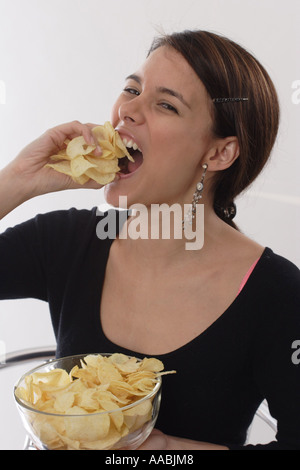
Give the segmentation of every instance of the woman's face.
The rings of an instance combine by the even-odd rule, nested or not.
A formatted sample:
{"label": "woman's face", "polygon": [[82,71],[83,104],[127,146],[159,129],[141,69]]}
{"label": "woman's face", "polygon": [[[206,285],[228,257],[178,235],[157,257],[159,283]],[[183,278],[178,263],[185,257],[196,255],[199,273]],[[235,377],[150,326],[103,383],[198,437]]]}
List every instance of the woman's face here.
{"label": "woman's face", "polygon": [[162,47],[152,52],[140,69],[126,79],[124,90],[119,97],[112,110],[111,122],[128,145],[130,140],[141,150],[131,150],[135,162],[122,171],[119,178],[104,188],[107,202],[115,206],[119,206],[119,196],[127,196],[127,207],[137,202],[146,205],[168,203],[189,204],[202,173],[202,165],[206,155],[213,143],[212,126],[213,125],[210,110],[210,100],[204,86],[196,74],[180,53],[170,48]]}

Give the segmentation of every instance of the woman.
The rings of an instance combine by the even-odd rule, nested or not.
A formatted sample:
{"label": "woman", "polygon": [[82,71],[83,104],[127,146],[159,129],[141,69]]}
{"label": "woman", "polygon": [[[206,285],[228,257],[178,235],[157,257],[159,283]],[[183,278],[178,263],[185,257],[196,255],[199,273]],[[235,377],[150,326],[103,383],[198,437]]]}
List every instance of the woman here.
{"label": "woman", "polygon": [[[95,235],[99,217],[96,211],[60,211],[40,216],[5,232],[0,239],[0,298],[34,297],[49,302],[59,356],[91,352],[122,352],[142,357],[148,355],[159,357],[167,370],[176,369],[177,374],[164,379],[162,403],[156,429],[141,448],[150,449],[249,449],[244,444],[247,430],[261,401],[267,398],[272,415],[278,420],[277,442],[262,446],[249,446],[255,449],[300,449],[299,367],[291,361],[293,341],[300,336],[299,303],[300,274],[296,266],[245,236],[235,226],[232,220],[235,213],[234,198],[256,179],[268,159],[277,134],[279,115],[278,101],[272,81],[262,66],[243,48],[223,37],[203,31],[188,31],[160,38],[154,42],[146,61],[139,70],[127,78],[124,89],[113,108],[111,122],[123,138],[134,141],[141,151],[135,153],[135,163],[127,166],[105,190],[107,203],[118,206],[120,196],[127,196],[128,207],[139,202],[150,210],[151,204],[204,204],[204,244],[201,250],[185,250],[185,238],[134,239],[118,236],[114,239],[101,240]],[[94,125],[72,122],[50,130],[23,150],[0,174],[0,192],[2,216],[27,199],[48,192],[79,187],[66,176],[44,167],[50,156],[62,147],[65,139],[82,134],[88,143],[93,141],[91,129]],[[133,218],[118,228],[124,235]],[[98,187],[90,183],[85,187]]]}

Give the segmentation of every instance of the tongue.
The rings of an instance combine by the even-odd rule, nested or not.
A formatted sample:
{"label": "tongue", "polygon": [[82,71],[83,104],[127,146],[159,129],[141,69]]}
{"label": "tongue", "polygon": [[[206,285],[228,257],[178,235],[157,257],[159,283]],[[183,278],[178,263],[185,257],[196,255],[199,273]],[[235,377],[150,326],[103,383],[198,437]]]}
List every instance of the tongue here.
{"label": "tongue", "polygon": [[134,162],[129,161],[128,164],[128,172],[131,173],[135,172],[141,165],[143,162],[143,156],[141,152],[137,150],[134,152],[133,152],[132,156],[134,160]]}

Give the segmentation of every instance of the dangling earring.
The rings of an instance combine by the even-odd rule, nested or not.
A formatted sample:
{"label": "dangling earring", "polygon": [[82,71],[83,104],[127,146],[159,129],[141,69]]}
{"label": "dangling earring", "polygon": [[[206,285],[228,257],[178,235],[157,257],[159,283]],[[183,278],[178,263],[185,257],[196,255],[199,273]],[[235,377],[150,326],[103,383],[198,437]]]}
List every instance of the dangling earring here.
{"label": "dangling earring", "polygon": [[186,223],[187,224],[192,225],[193,219],[195,218],[196,210],[196,206],[199,201],[202,197],[202,193],[204,188],[204,180],[206,175],[207,167],[208,169],[208,164],[204,163],[202,166],[203,170],[204,169],[200,182],[198,182],[196,186],[196,190],[193,196],[192,204],[182,222],[182,228],[184,231]]}

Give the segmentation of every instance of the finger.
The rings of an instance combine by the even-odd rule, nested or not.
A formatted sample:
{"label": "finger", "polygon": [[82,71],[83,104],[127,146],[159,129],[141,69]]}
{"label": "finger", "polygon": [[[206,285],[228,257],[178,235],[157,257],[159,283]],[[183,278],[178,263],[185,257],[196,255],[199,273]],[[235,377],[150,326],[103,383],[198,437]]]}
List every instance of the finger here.
{"label": "finger", "polygon": [[78,121],[71,121],[73,122],[66,123],[56,127],[52,128],[49,132],[54,141],[57,146],[62,146],[66,138],[72,139],[77,136],[82,135],[87,143],[91,145],[95,145],[95,141],[93,135],[89,126],[85,125]]}
{"label": "finger", "polygon": [[81,188],[86,189],[100,189],[104,187],[104,186],[100,184],[93,180],[89,180],[91,181],[88,181],[85,185],[81,186]]}
{"label": "finger", "polygon": [[[82,185],[83,184],[75,183],[71,178],[71,184],[73,189],[100,189],[104,187],[106,185],[102,185],[91,179],[86,183]],[[119,175],[117,174],[116,173],[115,178],[112,182],[116,181],[119,179]],[[158,432],[160,432],[159,430]],[[70,188],[71,190],[71,187]]]}
{"label": "finger", "polygon": [[93,180],[89,180],[87,183],[83,184],[76,183],[71,177],[70,179],[68,189],[94,189],[98,190],[103,188],[103,185],[100,184]]}
{"label": "finger", "polygon": [[96,148],[93,152],[93,155],[98,156],[100,157],[102,154],[102,150],[100,146],[99,145],[98,143],[96,146]]}
{"label": "finger", "polygon": [[153,429],[153,430],[150,435],[147,439],[138,449],[139,450],[165,450],[167,447],[167,436],[163,433],[157,429]]}
{"label": "finger", "polygon": [[76,130],[74,134],[70,135],[71,139],[72,138],[76,137],[77,133],[78,133],[83,136],[87,144],[92,145],[97,145],[97,141],[96,143],[91,128],[85,124],[79,123],[79,127],[76,123],[75,126],[76,126]]}
{"label": "finger", "polygon": [[[92,134],[96,147],[95,151],[93,152],[95,156],[99,156],[99,158],[102,154],[102,150],[101,147],[100,147],[96,137],[95,138],[92,132],[90,133]],[[99,124],[87,123],[86,124],[86,125],[90,130],[91,132],[95,127],[99,126]]]}
{"label": "finger", "polygon": [[89,127],[91,129],[95,128],[96,127],[100,125],[98,124],[88,123],[84,124]]}

